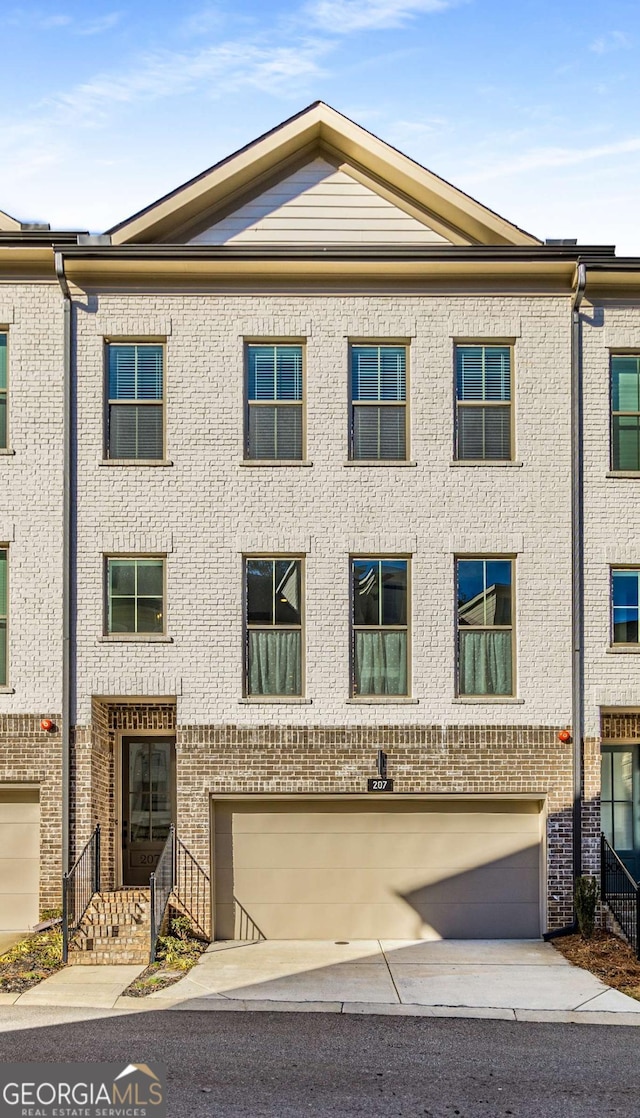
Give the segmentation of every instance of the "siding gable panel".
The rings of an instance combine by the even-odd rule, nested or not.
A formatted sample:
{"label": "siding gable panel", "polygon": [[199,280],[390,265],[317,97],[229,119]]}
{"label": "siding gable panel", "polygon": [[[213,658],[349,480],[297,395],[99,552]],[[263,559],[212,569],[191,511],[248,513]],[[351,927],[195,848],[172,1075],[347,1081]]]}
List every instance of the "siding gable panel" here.
{"label": "siding gable panel", "polygon": [[444,237],[346,173],[321,158],[317,158],[193,238],[189,243],[205,245],[240,244],[307,244],[311,243],[416,244],[448,243]]}

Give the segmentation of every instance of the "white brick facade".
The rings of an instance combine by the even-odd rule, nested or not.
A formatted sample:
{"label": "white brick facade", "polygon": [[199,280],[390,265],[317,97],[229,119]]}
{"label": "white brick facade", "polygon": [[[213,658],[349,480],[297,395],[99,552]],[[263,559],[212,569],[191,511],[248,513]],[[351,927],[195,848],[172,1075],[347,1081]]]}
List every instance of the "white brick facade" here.
{"label": "white brick facade", "polygon": [[[158,338],[158,323],[172,323],[166,342],[167,455],[172,468],[102,466],[104,341],[92,315],[78,311],[78,610],[78,722],[89,720],[91,694],[179,694],[178,719],[185,723],[264,722],[265,703],[243,703],[242,554],[303,553],[306,563],[306,697],[311,703],[269,705],[268,721],[313,725],[473,723],[553,725],[570,721],[570,466],[569,299],[560,298],[378,297],[100,296],[97,318],[113,337]],[[349,553],[411,554],[412,564],[412,703],[349,703]],[[455,626],[453,561],[455,553],[516,555],[517,702],[455,702]],[[306,415],[308,467],[243,467],[244,340],[299,337],[306,347]],[[410,462],[407,467],[347,465],[348,339],[405,337],[409,344]],[[514,340],[516,467],[452,465],[454,392],[453,337]],[[167,631],[172,644],[103,643],[103,552],[167,552]]]}

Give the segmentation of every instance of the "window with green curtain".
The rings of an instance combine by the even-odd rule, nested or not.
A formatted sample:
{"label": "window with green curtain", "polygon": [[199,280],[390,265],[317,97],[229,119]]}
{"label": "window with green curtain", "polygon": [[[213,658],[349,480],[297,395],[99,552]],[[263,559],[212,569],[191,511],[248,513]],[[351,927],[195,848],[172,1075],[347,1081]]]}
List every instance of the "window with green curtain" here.
{"label": "window with green curtain", "polygon": [[302,560],[294,558],[245,558],[246,641],[246,693],[250,696],[300,696],[302,692],[302,641],[303,635]]}
{"label": "window with green curtain", "polygon": [[0,449],[7,449],[7,334],[0,331]]}
{"label": "window with green curtain", "polygon": [[513,695],[513,632],[512,605],[513,561],[509,559],[457,559],[456,566],[458,650],[457,690],[459,695]]}
{"label": "window with green curtain", "polygon": [[303,349],[301,345],[267,344],[248,344],[247,349],[247,395],[248,413],[245,454],[251,460],[301,460],[303,455]]}
{"label": "window with green curtain", "polygon": [[7,615],[8,611],[7,588],[8,560],[8,553],[6,549],[0,549],[0,685],[6,685],[7,681]]}
{"label": "window with green curtain", "polygon": [[511,368],[511,350],[510,346],[458,345],[455,351],[456,377],[456,458],[460,460],[512,460]]}
{"label": "window with green curtain", "polygon": [[111,343],[107,345],[108,407],[107,447],[108,457],[114,459],[134,459],[161,460],[164,456],[164,429],[163,396],[164,391],[163,346],[159,344],[137,343]]}
{"label": "window with green curtain", "polygon": [[394,345],[354,345],[350,349],[351,377],[351,458],[355,460],[405,460],[407,452],[406,379],[406,347]]}
{"label": "window with green curtain", "polygon": [[108,634],[164,633],[164,560],[160,558],[111,558],[107,560],[108,580]]}
{"label": "window with green curtain", "polygon": [[611,360],[611,469],[615,471],[640,471],[640,355],[612,355]]}
{"label": "window with green curtain", "polygon": [[408,563],[407,559],[354,558],[351,563],[352,583],[352,693],[353,697],[380,695],[408,695]]}

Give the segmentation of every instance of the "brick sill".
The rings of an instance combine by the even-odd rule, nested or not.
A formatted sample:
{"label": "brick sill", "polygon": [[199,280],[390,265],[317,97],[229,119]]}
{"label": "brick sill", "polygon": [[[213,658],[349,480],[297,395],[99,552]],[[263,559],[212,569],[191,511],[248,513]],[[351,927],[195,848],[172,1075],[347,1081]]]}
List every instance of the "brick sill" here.
{"label": "brick sill", "polygon": [[14,449],[6,448],[0,448],[0,456],[15,456],[16,452]]}
{"label": "brick sill", "polygon": [[608,478],[619,479],[640,479],[640,471],[608,471],[605,476]]}
{"label": "brick sill", "polygon": [[249,460],[242,460],[237,463],[240,467],[251,468],[274,467],[313,467],[313,460],[291,460],[279,459]]}
{"label": "brick sill", "polygon": [[140,634],[120,633],[118,634],[104,634],[100,635],[95,639],[100,643],[173,643],[173,638],[163,634]]}
{"label": "brick sill", "polygon": [[350,460],[342,462],[344,467],[388,467],[397,468],[416,467],[418,463],[414,460],[374,459],[376,460]]}
{"label": "brick sill", "polygon": [[640,655],[640,644],[638,645],[620,645],[608,646],[605,650],[606,654],[613,655]]}
{"label": "brick sill", "polygon": [[134,467],[138,466],[143,467],[170,467],[174,465],[172,460],[165,459],[161,460],[151,459],[103,459],[98,461],[98,466],[103,467]]}
{"label": "brick sill", "polygon": [[15,693],[15,688],[1,684],[0,689],[0,695],[7,695]]}
{"label": "brick sill", "polygon": [[510,696],[460,696],[451,700],[452,704],[463,705],[489,704],[496,705],[524,705],[524,699]]}
{"label": "brick sill", "polygon": [[353,705],[418,705],[419,699],[403,696],[389,696],[381,695],[379,696],[372,696],[352,697],[347,699],[346,702]]}
{"label": "brick sill", "polygon": [[524,466],[523,461],[482,460],[467,460],[462,459],[449,461],[449,467],[473,467],[508,468],[519,468]]}
{"label": "brick sill", "polygon": [[265,704],[298,705],[311,705],[312,699],[296,696],[249,696],[237,700],[240,705],[261,705]]}

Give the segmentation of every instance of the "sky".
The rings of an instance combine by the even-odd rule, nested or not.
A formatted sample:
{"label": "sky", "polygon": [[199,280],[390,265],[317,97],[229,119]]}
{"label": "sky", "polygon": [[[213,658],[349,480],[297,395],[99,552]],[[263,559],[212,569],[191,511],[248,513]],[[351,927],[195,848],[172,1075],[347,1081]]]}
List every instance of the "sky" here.
{"label": "sky", "polygon": [[640,5],[637,0],[423,0],[135,0],[44,0],[34,5],[0,3],[0,209],[24,221],[49,221],[53,228],[78,228],[101,233],[316,100],[323,100],[518,225],[540,237],[577,237],[582,244],[615,244],[620,255],[640,255]]}

